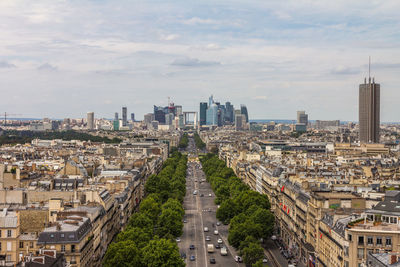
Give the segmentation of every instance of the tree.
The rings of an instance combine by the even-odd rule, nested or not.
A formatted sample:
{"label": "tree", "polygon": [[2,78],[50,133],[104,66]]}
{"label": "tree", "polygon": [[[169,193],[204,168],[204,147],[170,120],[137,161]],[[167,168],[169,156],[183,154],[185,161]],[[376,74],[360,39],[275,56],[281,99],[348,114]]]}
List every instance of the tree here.
{"label": "tree", "polygon": [[275,221],[274,216],[270,211],[262,208],[259,208],[252,214],[251,219],[253,221],[257,224],[261,225],[262,231],[262,238],[266,240],[273,235],[274,225]]}
{"label": "tree", "polygon": [[156,222],[161,210],[160,204],[154,199],[150,197],[146,197],[141,203],[139,209],[140,213],[144,213],[148,215],[150,219],[152,219],[153,222]]}
{"label": "tree", "polygon": [[257,263],[252,264],[252,267],[263,267],[264,265],[262,259],[261,259],[256,262]]}
{"label": "tree", "polygon": [[134,213],[130,218],[128,224],[128,228],[131,227],[131,228],[136,227],[140,228],[151,234],[153,233],[154,223],[152,219],[147,214],[140,212],[138,213]]}
{"label": "tree", "polygon": [[137,227],[129,227],[124,231],[120,232],[117,237],[117,242],[126,241],[134,241],[138,248],[141,248],[145,246],[151,239],[152,238],[150,233],[148,233],[145,229]]}
{"label": "tree", "polygon": [[182,218],[181,214],[177,211],[167,208],[162,210],[160,217],[159,215],[158,223],[158,227],[156,232],[160,237],[164,237],[168,234],[169,234],[175,237],[182,235],[182,231],[183,225]]}
{"label": "tree", "polygon": [[257,243],[258,241],[257,239],[252,236],[248,236],[241,242],[240,243],[239,249],[241,252],[244,248],[249,247],[250,244],[253,243]]}
{"label": "tree", "polygon": [[148,267],[168,267],[172,266],[177,267],[182,267],[186,265],[180,257],[179,249],[175,241],[164,239],[155,239],[157,240],[152,240],[141,250],[143,257],[143,262],[145,262]]}
{"label": "tree", "polygon": [[245,247],[242,251],[242,253],[243,259],[246,265],[250,265],[254,264],[258,261],[263,259],[264,255],[264,252],[262,247],[257,243],[250,243],[248,247]]}
{"label": "tree", "polygon": [[128,240],[127,241],[115,242],[110,244],[105,255],[103,263],[103,267],[123,267],[127,266],[132,267],[138,267],[145,266],[141,260],[141,255],[140,251],[135,244],[134,241]]}
{"label": "tree", "polygon": [[224,223],[229,223],[231,218],[233,218],[237,213],[237,206],[235,202],[231,199],[226,199],[228,200],[223,201],[217,211],[216,216],[218,219]]}

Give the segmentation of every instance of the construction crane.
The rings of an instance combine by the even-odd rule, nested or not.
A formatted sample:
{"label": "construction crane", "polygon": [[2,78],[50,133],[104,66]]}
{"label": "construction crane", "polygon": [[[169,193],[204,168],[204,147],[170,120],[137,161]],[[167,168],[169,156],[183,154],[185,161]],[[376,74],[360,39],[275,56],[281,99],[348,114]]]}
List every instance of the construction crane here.
{"label": "construction crane", "polygon": [[4,113],[4,117],[0,117],[0,119],[4,118],[4,121],[3,126],[6,126],[7,118],[7,117],[12,116],[19,116],[23,114],[13,114],[5,112]]}

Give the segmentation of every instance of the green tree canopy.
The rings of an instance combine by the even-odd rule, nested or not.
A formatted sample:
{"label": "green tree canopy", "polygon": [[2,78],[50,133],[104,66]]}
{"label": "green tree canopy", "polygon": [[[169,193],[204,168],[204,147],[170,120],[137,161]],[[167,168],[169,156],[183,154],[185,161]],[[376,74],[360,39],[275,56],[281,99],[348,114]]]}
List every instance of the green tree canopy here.
{"label": "green tree canopy", "polygon": [[177,244],[173,241],[165,239],[158,239],[156,240],[152,240],[142,249],[143,261],[149,267],[182,267],[186,265],[180,257],[179,250]]}
{"label": "green tree canopy", "polygon": [[126,240],[127,241],[115,242],[110,244],[105,255],[103,263],[103,267],[138,267],[145,266],[141,260],[141,253],[134,241]]}

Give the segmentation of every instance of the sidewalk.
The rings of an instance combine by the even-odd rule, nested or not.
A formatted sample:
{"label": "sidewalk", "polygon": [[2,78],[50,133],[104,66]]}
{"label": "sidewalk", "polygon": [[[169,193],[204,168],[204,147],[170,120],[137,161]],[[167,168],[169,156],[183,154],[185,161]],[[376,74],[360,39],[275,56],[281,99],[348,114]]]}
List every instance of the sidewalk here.
{"label": "sidewalk", "polygon": [[[268,250],[269,250],[275,259],[281,267],[287,267],[288,265],[288,259],[287,261],[280,252],[279,248],[276,245],[272,240],[267,240],[269,241],[266,241],[263,247],[266,255],[267,254],[268,255],[267,249]],[[305,265],[300,262],[295,266],[300,267],[306,267]]]}

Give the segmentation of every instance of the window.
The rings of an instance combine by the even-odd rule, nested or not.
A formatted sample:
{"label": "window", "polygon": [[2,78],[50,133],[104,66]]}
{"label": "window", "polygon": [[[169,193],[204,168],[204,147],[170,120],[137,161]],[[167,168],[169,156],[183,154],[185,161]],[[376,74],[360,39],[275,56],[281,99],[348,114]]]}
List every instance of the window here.
{"label": "window", "polygon": [[348,256],[349,254],[349,247],[345,246],[344,247],[344,256]]}
{"label": "window", "polygon": [[0,241],[0,251],[2,248],[2,243]]}
{"label": "window", "polygon": [[19,248],[22,248],[20,249],[24,248],[24,243],[23,242],[19,242]]}
{"label": "window", "polygon": [[30,242],[30,248],[33,248],[34,247],[34,243],[32,242]]}
{"label": "window", "polygon": [[395,224],[397,224],[397,218],[395,217],[390,217],[390,223]]}
{"label": "window", "polygon": [[71,252],[75,252],[75,245],[71,245]]}
{"label": "window", "polygon": [[350,234],[348,234],[348,240],[351,241],[352,241],[352,235]]}
{"label": "window", "polygon": [[378,245],[382,245],[382,237],[377,237],[376,240],[376,244]]}
{"label": "window", "polygon": [[363,245],[364,243],[364,236],[359,236],[358,239],[358,244]]}
{"label": "window", "polygon": [[7,230],[7,237],[12,237],[12,230]]}
{"label": "window", "polygon": [[11,260],[11,255],[7,255],[6,257],[6,261],[10,262]]}
{"label": "window", "polygon": [[0,229],[0,238],[1,236],[2,231]]}
{"label": "window", "polygon": [[349,267],[349,262],[348,261],[344,261],[344,267]]}
{"label": "window", "polygon": [[61,245],[61,252],[65,252],[65,245]]}
{"label": "window", "polygon": [[386,246],[391,246],[392,245],[391,238],[392,237],[386,237],[386,244],[385,242]]}
{"label": "window", "polygon": [[364,249],[362,248],[358,248],[357,251],[358,258],[362,259],[363,257],[364,259]]}
{"label": "window", "polygon": [[64,234],[59,235],[63,238],[64,238]]}
{"label": "window", "polygon": [[7,251],[12,251],[12,242],[7,242]]}
{"label": "window", "polygon": [[373,243],[373,237],[367,237],[367,244],[372,245]]}

